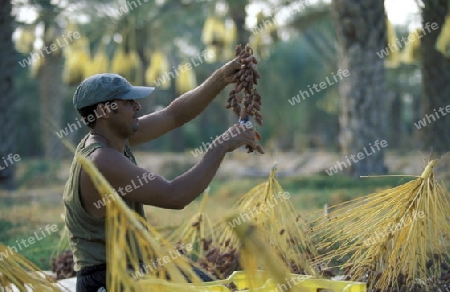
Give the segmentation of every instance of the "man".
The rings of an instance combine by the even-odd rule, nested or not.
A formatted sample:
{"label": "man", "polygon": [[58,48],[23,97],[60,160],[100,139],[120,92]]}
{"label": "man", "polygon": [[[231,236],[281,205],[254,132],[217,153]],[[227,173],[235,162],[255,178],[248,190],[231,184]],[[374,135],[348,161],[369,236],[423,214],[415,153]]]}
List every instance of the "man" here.
{"label": "man", "polygon": [[[203,111],[210,102],[229,84],[233,82],[232,77],[241,66],[234,60],[224,65],[210,76],[203,84],[179,97],[164,109],[138,118],[138,113],[141,108],[137,100],[147,97],[153,92],[154,88],[133,86],[124,78],[115,74],[100,74],[89,77],[80,84],[74,93],[73,104],[90,129],[90,133],[83,138],[76,151],[87,157],[91,160],[116,191],[123,189],[137,178],[150,178],[138,188],[120,196],[129,207],[145,218],[143,205],[152,205],[158,207],[172,209],[182,209],[202,193],[212,180],[226,153],[245,145],[256,148],[255,134],[253,129],[239,130],[236,124],[221,135],[229,136],[208,149],[200,161],[189,170],[171,181],[138,166],[129,148],[152,140],[190,121]],[[65,219],[75,263],[74,269],[77,273],[77,291],[96,291],[106,286],[106,280],[105,207],[98,209],[101,198],[89,177],[74,158],[64,193]],[[235,128],[235,134],[230,137],[227,133]]]}

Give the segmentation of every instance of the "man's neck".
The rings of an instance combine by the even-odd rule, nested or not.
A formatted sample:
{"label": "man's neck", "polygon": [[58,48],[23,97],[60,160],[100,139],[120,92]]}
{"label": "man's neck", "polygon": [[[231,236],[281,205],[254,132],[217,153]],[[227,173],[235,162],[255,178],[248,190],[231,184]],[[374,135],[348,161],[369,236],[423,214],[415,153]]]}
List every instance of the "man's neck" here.
{"label": "man's neck", "polygon": [[95,130],[91,130],[90,133],[91,137],[96,140],[101,141],[107,145],[107,146],[116,150],[122,153],[125,151],[125,146],[126,140],[121,139],[113,135],[106,133],[102,133],[101,131]]}

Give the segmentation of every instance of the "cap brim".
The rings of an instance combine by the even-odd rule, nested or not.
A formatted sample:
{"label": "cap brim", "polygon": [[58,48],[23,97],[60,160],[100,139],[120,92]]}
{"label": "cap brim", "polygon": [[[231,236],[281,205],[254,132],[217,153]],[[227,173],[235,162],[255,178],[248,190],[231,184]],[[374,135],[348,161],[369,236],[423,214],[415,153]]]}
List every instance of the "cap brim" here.
{"label": "cap brim", "polygon": [[132,86],[131,90],[127,93],[121,96],[120,95],[120,99],[128,100],[133,99],[141,99],[150,96],[155,89],[155,87],[136,86]]}

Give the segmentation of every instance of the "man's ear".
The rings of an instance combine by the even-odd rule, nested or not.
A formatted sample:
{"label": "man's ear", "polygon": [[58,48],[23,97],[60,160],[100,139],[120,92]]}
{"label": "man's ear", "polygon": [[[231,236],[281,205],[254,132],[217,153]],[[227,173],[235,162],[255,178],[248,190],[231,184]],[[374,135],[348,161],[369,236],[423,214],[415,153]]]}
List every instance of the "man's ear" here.
{"label": "man's ear", "polygon": [[109,103],[99,103],[96,108],[95,110],[95,114],[97,119],[102,118],[108,119],[112,113],[111,106]]}

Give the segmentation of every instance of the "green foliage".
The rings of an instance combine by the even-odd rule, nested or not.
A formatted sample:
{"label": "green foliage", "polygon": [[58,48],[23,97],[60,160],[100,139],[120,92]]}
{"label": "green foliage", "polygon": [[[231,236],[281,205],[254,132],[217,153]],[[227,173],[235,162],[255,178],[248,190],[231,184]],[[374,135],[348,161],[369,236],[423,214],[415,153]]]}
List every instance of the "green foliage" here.
{"label": "green foliage", "polygon": [[412,178],[392,177],[362,178],[357,180],[343,175],[323,176],[315,175],[317,176],[312,176],[293,178],[287,178],[283,180],[283,184],[286,188],[299,189],[360,189],[369,188],[367,189],[379,188],[389,186],[394,186],[408,182]]}
{"label": "green foliage", "polygon": [[[16,107],[17,111],[16,139],[16,152],[20,153],[21,157],[28,156],[35,156],[40,154],[42,150],[39,133],[40,131],[39,118],[40,114],[39,109],[39,97],[38,95],[39,89],[37,80],[30,78],[29,67],[22,68],[21,66],[17,66],[15,81],[15,89],[17,97]],[[24,58],[29,57],[29,55],[19,54],[20,61]],[[33,144],[29,142],[33,140]]]}
{"label": "green foliage", "polygon": [[[21,255],[35,264],[43,270],[51,270],[50,260],[60,240],[59,232],[49,234],[45,233],[45,237],[40,233],[41,231],[36,224],[28,224],[16,222],[12,222],[8,220],[0,218],[0,243],[8,247],[15,247]],[[34,243],[32,244],[27,243],[27,241],[30,237],[34,237]],[[63,226],[59,223],[58,230],[62,230]],[[22,242],[23,239],[25,241],[26,247]],[[34,236],[35,231],[39,236]]]}
{"label": "green foliage", "polygon": [[59,171],[61,164],[57,161],[49,161],[38,159],[25,159],[21,161],[20,167],[18,171],[17,180],[18,184],[22,187],[28,188],[39,187],[51,183],[55,184],[57,177],[57,172]]}
{"label": "green foliage", "polygon": [[[325,76],[330,76],[331,72],[327,70],[326,64],[315,61],[311,56],[304,37],[275,44],[269,59],[262,61],[258,67],[261,73],[261,80],[271,80],[267,82],[261,82],[260,91],[263,98],[263,115],[266,123],[263,129],[263,136],[278,142],[278,147],[282,150],[293,149],[297,150],[309,147],[310,142],[306,135],[317,134],[317,126],[328,120],[325,127],[332,128],[334,120],[327,118],[331,115],[319,109],[317,105],[325,96],[328,91],[338,90],[334,87],[311,94],[299,103],[292,105],[289,100],[293,102],[293,98],[302,91],[310,92],[309,90],[313,85],[325,80]],[[312,123],[316,126],[311,128]]]}
{"label": "green foliage", "polygon": [[16,224],[10,221],[0,218],[0,243],[5,243],[8,239],[8,232],[11,228],[15,227]]}

